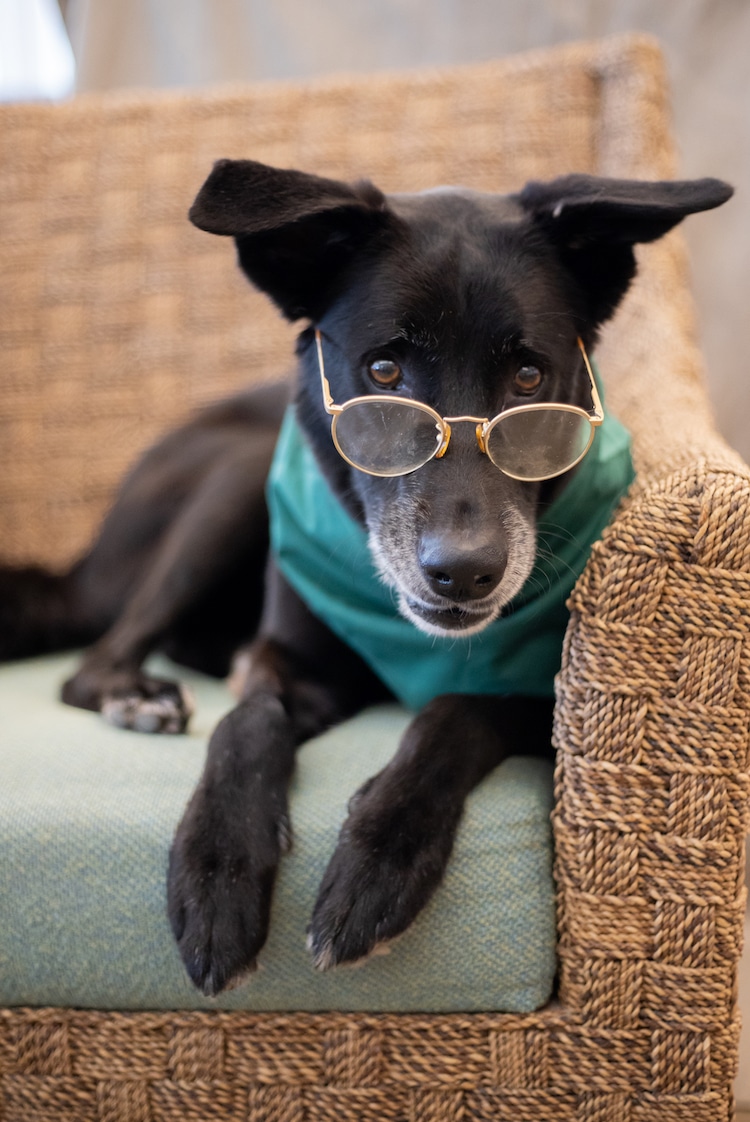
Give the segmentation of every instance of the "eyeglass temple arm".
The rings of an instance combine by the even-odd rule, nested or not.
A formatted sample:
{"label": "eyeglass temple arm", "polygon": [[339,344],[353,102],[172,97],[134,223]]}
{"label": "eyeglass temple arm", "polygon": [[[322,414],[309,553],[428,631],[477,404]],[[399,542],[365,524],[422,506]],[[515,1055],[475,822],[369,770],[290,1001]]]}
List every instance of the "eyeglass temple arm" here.
{"label": "eyeglass temple arm", "polygon": [[577,343],[582,355],[585,366],[589,377],[593,404],[591,420],[593,424],[601,424],[604,418],[603,409],[596,382],[588,356],[580,335],[577,339]]}
{"label": "eyeglass temple arm", "polygon": [[341,411],[340,407],[335,405],[330,389],[330,386],[325,374],[321,332],[316,328],[314,331],[321,382],[322,393],[326,412],[330,415],[334,415]]}

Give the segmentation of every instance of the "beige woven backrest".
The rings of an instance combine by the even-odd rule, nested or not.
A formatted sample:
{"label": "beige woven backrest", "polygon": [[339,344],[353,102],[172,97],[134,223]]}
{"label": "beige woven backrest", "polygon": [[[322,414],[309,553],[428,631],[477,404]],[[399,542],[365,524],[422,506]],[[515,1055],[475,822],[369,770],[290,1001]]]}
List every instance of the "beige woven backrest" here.
{"label": "beige woven backrest", "polygon": [[[231,242],[198,232],[185,217],[194,196],[217,157],[245,157],[344,178],[368,176],[386,190],[417,190],[446,182],[495,191],[515,190],[527,180],[576,171],[639,177],[670,176],[673,171],[661,58],[651,42],[636,38],[560,49],[552,69],[547,54],[422,75],[326,80],[313,86],[269,85],[190,95],[84,97],[64,105],[0,106],[0,388],[0,557],[62,565],[83,551],[123,472],[137,452],[184,413],[243,383],[283,375],[289,368],[294,330],[239,276]],[[649,405],[676,407],[676,422],[637,435],[638,466],[652,471],[689,452],[688,431],[706,437],[706,408],[686,286],[682,242],[678,235],[644,253],[643,281],[612,329],[600,356],[613,403],[638,432],[644,391]],[[632,61],[641,60],[635,89]]]}

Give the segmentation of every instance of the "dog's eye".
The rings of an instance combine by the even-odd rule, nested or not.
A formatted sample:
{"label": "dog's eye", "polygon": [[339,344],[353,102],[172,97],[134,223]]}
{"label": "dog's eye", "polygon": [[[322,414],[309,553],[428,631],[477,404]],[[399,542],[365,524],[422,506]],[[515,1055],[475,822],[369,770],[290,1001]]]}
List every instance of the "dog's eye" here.
{"label": "dog's eye", "polygon": [[535,366],[529,365],[521,368],[517,371],[514,377],[514,387],[517,392],[523,394],[530,394],[538,390],[542,382],[542,372]]}
{"label": "dog's eye", "polygon": [[368,371],[371,378],[377,385],[386,388],[392,388],[399,382],[402,376],[402,372],[400,366],[394,361],[387,359],[379,359],[372,362],[369,366]]}

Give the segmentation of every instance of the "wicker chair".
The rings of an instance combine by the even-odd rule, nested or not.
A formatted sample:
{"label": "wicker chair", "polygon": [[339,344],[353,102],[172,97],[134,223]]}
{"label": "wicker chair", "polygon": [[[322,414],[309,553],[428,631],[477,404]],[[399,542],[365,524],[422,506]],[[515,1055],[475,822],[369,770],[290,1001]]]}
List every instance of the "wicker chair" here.
{"label": "wicker chair", "polygon": [[[0,1118],[5,1122],[313,1121],[730,1122],[739,1030],[735,981],[744,910],[743,845],[748,813],[750,473],[715,433],[703,385],[681,236],[676,234],[640,252],[641,275],[598,351],[610,405],[633,430],[637,481],[575,590],[558,695],[555,829],[559,894],[560,999],[534,1015],[134,1013],[10,1008],[0,1014]],[[191,229],[182,216],[214,157],[243,155],[340,176],[368,175],[384,189],[414,189],[449,181],[497,191],[575,169],[615,176],[668,178],[675,172],[661,54],[649,39],[627,37],[437,73],[266,86],[198,94],[84,98],[59,106],[13,106],[0,109],[0,196],[3,200],[0,337],[3,348],[0,463],[0,544],[5,558],[63,564],[82,549],[133,452],[185,411],[255,376],[271,376],[288,357],[291,333],[235,273],[226,246]]]}

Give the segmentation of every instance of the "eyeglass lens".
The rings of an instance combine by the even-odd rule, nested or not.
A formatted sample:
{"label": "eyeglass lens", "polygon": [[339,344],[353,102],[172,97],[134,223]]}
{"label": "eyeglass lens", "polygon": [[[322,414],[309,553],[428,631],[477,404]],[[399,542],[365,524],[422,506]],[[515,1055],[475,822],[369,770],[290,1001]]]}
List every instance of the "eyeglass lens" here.
{"label": "eyeglass lens", "polygon": [[347,460],[366,471],[385,476],[406,474],[424,465],[435,455],[442,441],[442,431],[432,414],[406,402],[375,400],[350,404],[335,419],[334,436],[340,451]]}
{"label": "eyeglass lens", "polygon": [[[396,476],[410,473],[427,463],[439,450],[443,433],[433,414],[410,402],[373,400],[348,404],[335,419],[333,433],[339,452],[351,463],[365,471],[382,476]],[[593,431],[587,416],[573,410],[536,408],[500,416],[489,429],[486,442],[488,456],[499,469],[518,479],[537,480],[552,477],[570,468],[585,454],[591,441]]]}
{"label": "eyeglass lens", "polygon": [[486,442],[488,455],[498,468],[517,478],[526,480],[549,478],[563,472],[578,462],[588,449],[593,431],[590,421],[585,415],[569,409],[552,409],[536,408],[500,416],[488,433]]}

